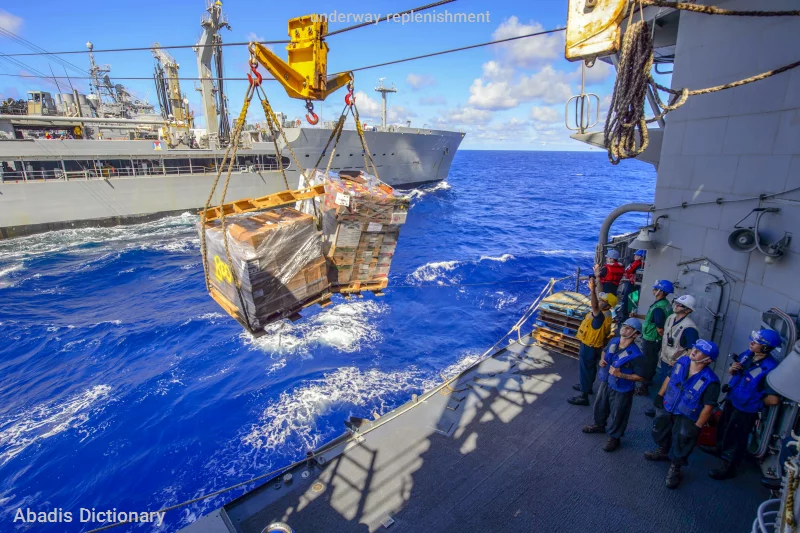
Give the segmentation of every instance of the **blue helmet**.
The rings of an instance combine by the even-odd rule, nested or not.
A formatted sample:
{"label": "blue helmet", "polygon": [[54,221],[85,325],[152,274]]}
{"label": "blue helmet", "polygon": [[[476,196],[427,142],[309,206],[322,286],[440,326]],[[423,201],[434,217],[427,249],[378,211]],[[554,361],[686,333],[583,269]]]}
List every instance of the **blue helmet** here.
{"label": "blue helmet", "polygon": [[768,346],[772,348],[777,348],[781,346],[782,340],[780,334],[773,330],[764,328],[758,331],[753,331],[749,337],[751,341],[764,346]]}
{"label": "blue helmet", "polygon": [[700,339],[694,343],[693,348],[697,349],[710,358],[714,361],[716,360],[719,354],[719,349],[717,345],[711,341],[707,341],[703,339]]}
{"label": "blue helmet", "polygon": [[670,294],[674,292],[674,287],[672,283],[668,280],[658,280],[653,286],[654,289],[660,290],[666,294]]}
{"label": "blue helmet", "polygon": [[608,258],[612,259],[619,260],[620,256],[619,252],[615,249],[609,249],[607,252],[605,257]]}
{"label": "blue helmet", "polygon": [[641,334],[642,332],[642,324],[640,320],[635,318],[629,318],[623,322],[623,325],[629,326],[630,327],[636,331]]}
{"label": "blue helmet", "polygon": [[642,258],[643,260],[646,256],[646,251],[642,249],[641,250],[637,250],[633,255],[634,255],[634,257],[638,256]]}

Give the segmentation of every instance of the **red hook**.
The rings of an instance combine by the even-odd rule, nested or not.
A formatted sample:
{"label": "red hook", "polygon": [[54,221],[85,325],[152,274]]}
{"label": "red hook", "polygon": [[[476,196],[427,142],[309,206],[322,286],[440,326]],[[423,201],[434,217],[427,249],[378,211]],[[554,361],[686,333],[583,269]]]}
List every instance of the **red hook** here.
{"label": "red hook", "polygon": [[354,105],[355,101],[354,88],[352,81],[348,84],[348,92],[345,97],[345,102],[347,106],[351,106]]}
{"label": "red hook", "polygon": [[319,122],[319,118],[314,112],[314,108],[312,100],[306,100],[306,108],[308,112],[306,115],[306,119],[310,125],[315,125]]}
{"label": "red hook", "polygon": [[[258,72],[257,67],[257,63],[251,59],[250,63],[251,67],[251,73],[248,73],[247,75],[250,85],[254,87],[257,87],[261,85],[263,80],[262,75]],[[256,75],[254,80],[254,78],[252,74]]]}

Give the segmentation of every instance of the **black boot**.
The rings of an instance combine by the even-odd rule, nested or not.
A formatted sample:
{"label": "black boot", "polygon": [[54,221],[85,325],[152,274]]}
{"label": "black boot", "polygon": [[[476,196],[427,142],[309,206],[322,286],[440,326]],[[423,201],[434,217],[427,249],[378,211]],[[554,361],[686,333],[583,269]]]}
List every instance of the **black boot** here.
{"label": "black boot", "polygon": [[636,388],[634,394],[638,396],[649,396],[649,390],[647,385],[643,385]]}
{"label": "black boot", "polygon": [[591,425],[583,426],[582,430],[583,432],[588,434],[599,433],[605,433],[606,429],[605,427],[600,425],[594,424]]}
{"label": "black boot", "polygon": [[718,480],[723,480],[735,477],[736,473],[735,465],[732,462],[723,460],[722,464],[719,468],[711,470],[708,475],[713,479]]}
{"label": "black boot", "polygon": [[681,464],[674,461],[671,465],[666,477],[666,486],[670,489],[674,489],[678,487],[680,483],[682,478],[681,471]]}
{"label": "black boot", "polygon": [[585,406],[589,406],[590,402],[587,394],[582,394],[574,397],[568,398],[567,402],[573,405]]}
{"label": "black boot", "polygon": [[[572,387],[572,389],[578,392],[582,392],[582,388],[580,384],[574,384]],[[591,389],[588,394],[593,394],[593,392]]]}
{"label": "black boot", "polygon": [[644,411],[645,416],[647,416],[651,418],[654,418],[656,414],[656,412],[655,408],[649,408]]}
{"label": "black boot", "polygon": [[712,455],[716,457],[719,457],[721,453],[719,448],[717,446],[705,445],[701,445],[697,447],[705,453]]}
{"label": "black boot", "polygon": [[670,449],[666,448],[659,448],[655,450],[649,451],[644,453],[644,458],[650,461],[669,461],[668,453]]}
{"label": "black boot", "polygon": [[612,452],[619,448],[620,443],[620,439],[611,437],[609,437],[604,445],[603,450],[607,452]]}

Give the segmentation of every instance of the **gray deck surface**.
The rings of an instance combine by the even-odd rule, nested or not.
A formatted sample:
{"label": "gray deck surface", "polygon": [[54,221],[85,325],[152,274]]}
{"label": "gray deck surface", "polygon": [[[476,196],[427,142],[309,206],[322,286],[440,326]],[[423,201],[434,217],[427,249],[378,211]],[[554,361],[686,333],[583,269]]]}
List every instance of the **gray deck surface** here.
{"label": "gray deck surface", "polygon": [[[759,485],[759,469],[750,463],[736,479],[720,482],[709,479],[706,472],[718,461],[696,449],[678,490],[668,490],[663,483],[669,464],[645,462],[641,453],[653,447],[649,420],[642,413],[650,400],[637,397],[623,446],[612,454],[602,451],[605,435],[584,435],[580,428],[591,421],[591,408],[572,406],[565,402],[578,375],[578,361],[533,347],[524,349],[517,344],[496,359],[487,360],[452,386],[460,391],[447,396],[438,393],[403,415],[366,433],[365,440],[302,479],[302,469],[295,470],[293,484],[276,487],[271,483],[225,506],[232,523],[239,531],[260,533],[271,520],[286,520],[297,533],[390,531],[395,532],[533,531],[708,532],[749,531],[758,505],[770,495]],[[464,397],[455,412],[445,407],[454,397]],[[389,515],[395,522],[387,530],[380,523]],[[323,482],[317,493],[310,489],[313,481]],[[523,364],[512,352],[522,352]]]}

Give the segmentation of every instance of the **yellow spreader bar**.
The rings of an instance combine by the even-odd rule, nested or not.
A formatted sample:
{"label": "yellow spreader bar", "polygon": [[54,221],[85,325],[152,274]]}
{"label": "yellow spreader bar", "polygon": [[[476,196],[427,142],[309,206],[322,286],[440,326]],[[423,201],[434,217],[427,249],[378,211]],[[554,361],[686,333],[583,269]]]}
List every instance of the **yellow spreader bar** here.
{"label": "yellow spreader bar", "polygon": [[[227,203],[208,209],[206,213],[206,221],[212,221],[221,217],[223,211],[226,216],[237,214],[257,211],[270,208],[278,207],[294,203],[298,201],[314,198],[325,194],[325,188],[323,183],[312,187],[295,190],[287,190],[257,198],[243,199]],[[204,210],[197,212],[202,215]]]}

